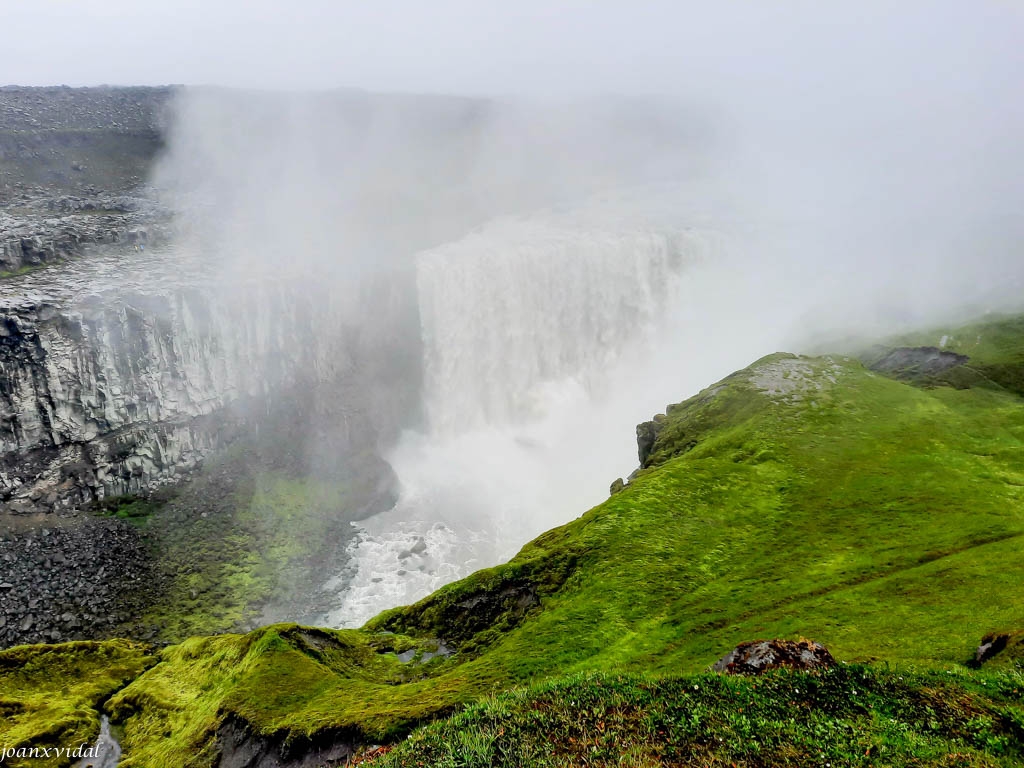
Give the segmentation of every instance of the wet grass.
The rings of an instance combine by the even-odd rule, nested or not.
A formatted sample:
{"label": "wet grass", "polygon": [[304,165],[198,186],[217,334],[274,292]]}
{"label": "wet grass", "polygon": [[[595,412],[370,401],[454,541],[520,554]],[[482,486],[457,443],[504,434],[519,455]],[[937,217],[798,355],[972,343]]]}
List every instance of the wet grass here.
{"label": "wet grass", "polygon": [[658,766],[960,766],[967,767],[1019,765],[1024,755],[1024,677],[1019,673],[976,675],[882,671],[866,667],[842,666],[817,674],[782,671],[757,678],[729,678],[717,675],[652,678],[604,674],[580,674],[490,697],[454,717],[421,730],[367,764],[384,768],[431,766],[442,768],[608,766],[642,768]]}

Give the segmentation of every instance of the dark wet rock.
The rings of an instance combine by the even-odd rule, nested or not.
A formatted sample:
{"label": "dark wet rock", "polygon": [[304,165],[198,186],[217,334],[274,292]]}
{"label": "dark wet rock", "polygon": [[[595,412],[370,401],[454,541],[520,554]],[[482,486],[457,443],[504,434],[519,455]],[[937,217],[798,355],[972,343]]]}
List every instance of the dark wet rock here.
{"label": "dark wet rock", "polygon": [[804,639],[793,641],[775,639],[773,640],[760,640],[741,643],[713,666],[713,670],[730,674],[756,675],[774,669],[785,668],[807,670],[824,669],[835,665],[836,661],[825,647],[811,640]]}
{"label": "dark wet rock", "polygon": [[318,733],[312,736],[298,736],[286,732],[270,735],[257,734],[248,724],[236,717],[231,717],[218,729],[216,742],[218,755],[217,768],[330,768],[348,764],[359,746],[351,735],[331,731]]}
{"label": "dark wet rock", "polygon": [[422,554],[426,551],[427,547],[425,540],[421,537],[417,537],[417,542],[409,549],[410,553],[417,555]]}
{"label": "dark wet rock", "polygon": [[62,519],[50,524],[46,537],[28,521],[14,528],[0,526],[0,559],[7,588],[0,591],[0,647],[61,640],[86,639],[108,636],[124,629],[123,623],[152,598],[158,585],[154,580],[145,545],[137,529],[120,520],[83,517]]}
{"label": "dark wet rock", "polygon": [[1005,632],[995,632],[985,635],[976,650],[973,662],[977,667],[1010,649],[1011,654],[1020,657],[1024,657],[1024,631],[1007,631]]}
{"label": "dark wet rock", "polygon": [[639,461],[641,467],[645,466],[647,460],[655,443],[658,432],[658,424],[654,421],[648,421],[637,425],[636,430]]}
{"label": "dark wet rock", "polygon": [[398,556],[399,560],[405,560],[410,558],[415,555],[421,555],[426,552],[427,546],[423,537],[417,537],[417,539],[413,546],[406,550],[401,551]]}
{"label": "dark wet rock", "polygon": [[933,347],[903,347],[892,349],[868,366],[872,370],[901,378],[912,379],[935,376],[967,362],[969,358],[967,356]]}

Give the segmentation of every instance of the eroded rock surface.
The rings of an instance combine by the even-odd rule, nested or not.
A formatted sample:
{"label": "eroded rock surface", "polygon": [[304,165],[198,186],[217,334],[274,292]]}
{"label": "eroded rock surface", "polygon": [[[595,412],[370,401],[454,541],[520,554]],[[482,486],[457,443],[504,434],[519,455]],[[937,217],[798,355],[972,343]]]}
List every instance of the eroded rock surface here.
{"label": "eroded rock surface", "polygon": [[974,664],[978,666],[1004,653],[1016,658],[1024,657],[1024,630],[1012,630],[1014,631],[995,632],[985,635],[975,652]]}
{"label": "eroded rock surface", "polygon": [[236,718],[229,718],[217,732],[218,768],[328,768],[334,766],[348,765],[358,746],[351,737],[344,734],[320,733],[311,738],[288,738],[288,733],[265,736],[257,733],[244,722]]}
{"label": "eroded rock surface", "polygon": [[901,347],[890,350],[870,365],[872,370],[902,378],[911,379],[937,375],[967,362],[969,358],[965,355],[933,347]]}
{"label": "eroded rock surface", "polygon": [[43,197],[0,208],[0,275],[15,273],[86,255],[92,245],[132,251],[165,243],[169,239],[170,215],[154,203],[142,197],[105,195],[88,197]]}

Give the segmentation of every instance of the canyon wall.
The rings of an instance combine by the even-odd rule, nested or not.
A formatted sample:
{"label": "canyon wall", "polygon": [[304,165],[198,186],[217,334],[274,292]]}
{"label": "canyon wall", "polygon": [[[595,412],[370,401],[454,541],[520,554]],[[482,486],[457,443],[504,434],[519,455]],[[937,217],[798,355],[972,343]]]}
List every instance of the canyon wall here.
{"label": "canyon wall", "polygon": [[[375,355],[379,333],[394,333],[399,318],[379,296],[397,290],[382,278],[375,291],[363,287],[344,296],[300,281],[254,279],[226,290],[202,263],[161,252],[128,257],[109,254],[71,263],[59,273],[31,275],[0,285],[0,500],[9,511],[23,512],[75,507],[98,498],[147,491],[189,472],[212,450],[227,443],[242,425],[255,429],[263,415],[275,407],[290,408],[319,422],[312,435],[331,432],[332,445],[374,450],[383,433],[397,430],[403,413],[414,407],[415,376],[376,380],[388,364],[387,354]],[[369,329],[353,322],[362,301],[376,306],[376,323]]]}

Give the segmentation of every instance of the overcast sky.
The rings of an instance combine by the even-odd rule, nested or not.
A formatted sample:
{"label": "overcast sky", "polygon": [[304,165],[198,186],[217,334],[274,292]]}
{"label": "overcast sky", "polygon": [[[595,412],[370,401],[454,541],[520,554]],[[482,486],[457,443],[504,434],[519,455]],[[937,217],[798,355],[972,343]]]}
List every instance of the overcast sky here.
{"label": "overcast sky", "polygon": [[89,85],[178,83],[283,88],[363,87],[368,89],[467,93],[696,92],[727,88],[817,88],[831,81],[842,87],[877,87],[907,91],[922,83],[941,82],[952,91],[1003,89],[1005,98],[1020,100],[1024,30],[1024,3],[1019,0],[898,0],[698,2],[679,0],[523,0],[488,2],[477,0],[289,0],[0,0],[0,83]]}

